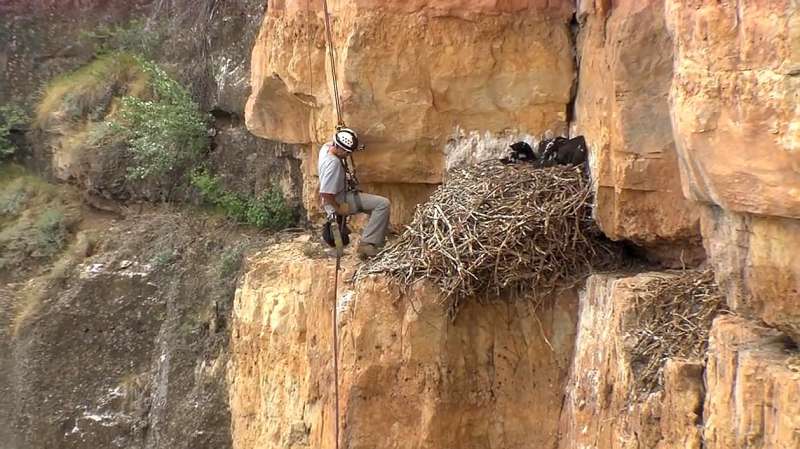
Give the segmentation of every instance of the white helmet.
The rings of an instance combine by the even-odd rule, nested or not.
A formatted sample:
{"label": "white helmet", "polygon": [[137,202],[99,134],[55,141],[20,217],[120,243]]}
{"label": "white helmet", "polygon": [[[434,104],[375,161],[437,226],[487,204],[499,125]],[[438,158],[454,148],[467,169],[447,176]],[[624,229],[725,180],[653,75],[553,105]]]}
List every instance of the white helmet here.
{"label": "white helmet", "polygon": [[347,128],[342,128],[335,133],[334,140],[334,144],[338,147],[348,152],[354,152],[358,147],[359,142],[356,132],[351,129]]}

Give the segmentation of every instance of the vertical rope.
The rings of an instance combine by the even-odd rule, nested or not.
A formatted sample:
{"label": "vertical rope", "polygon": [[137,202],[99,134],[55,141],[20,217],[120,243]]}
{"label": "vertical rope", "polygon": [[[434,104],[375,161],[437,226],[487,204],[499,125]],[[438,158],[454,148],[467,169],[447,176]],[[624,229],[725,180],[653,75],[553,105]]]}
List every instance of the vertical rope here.
{"label": "vertical rope", "polygon": [[[335,449],[339,449],[340,445],[340,420],[339,397],[339,368],[338,361],[339,357],[338,328],[338,283],[341,260],[341,253],[337,248],[337,253],[334,277],[334,297],[332,315],[332,323],[334,370],[334,403],[335,411],[334,415],[335,435]],[[324,20],[327,45],[331,68],[331,74],[333,85],[335,107],[337,119],[337,128],[344,127],[344,123],[340,98],[338,87],[337,67],[330,22],[330,17],[327,2],[327,0],[323,0]],[[333,223],[332,226],[338,226],[338,223]]]}
{"label": "vertical rope", "polygon": [[[340,267],[341,255],[337,252],[335,273],[334,292],[334,298],[332,315],[333,333],[334,370],[334,380],[335,414],[335,449],[339,449],[339,433],[340,429],[339,416],[339,404],[338,357],[339,348],[338,345],[338,324],[337,320],[338,298],[338,282]],[[338,223],[332,224],[338,226]]]}
{"label": "vertical rope", "polygon": [[316,99],[314,89],[314,78],[313,55],[312,47],[315,34],[315,24],[312,24],[312,19],[316,19],[316,15],[312,15],[311,0],[306,0],[307,38],[307,57],[309,73],[309,94],[314,100],[307,105],[310,111],[310,117],[309,130],[312,142],[316,140],[317,133],[315,113],[316,105]]}
{"label": "vertical rope", "polygon": [[327,0],[323,0],[324,16],[327,44],[331,67],[331,72],[333,84],[335,105],[337,117],[337,127],[344,127],[344,122],[342,116],[342,112],[338,87],[338,80],[337,78],[335,50],[334,51],[332,36],[329,13],[328,11]]}

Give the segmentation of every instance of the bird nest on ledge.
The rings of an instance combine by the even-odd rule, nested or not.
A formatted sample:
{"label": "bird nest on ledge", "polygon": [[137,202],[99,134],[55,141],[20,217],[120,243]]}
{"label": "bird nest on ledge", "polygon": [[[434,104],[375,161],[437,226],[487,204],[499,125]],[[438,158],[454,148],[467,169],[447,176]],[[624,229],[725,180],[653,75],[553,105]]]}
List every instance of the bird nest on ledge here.
{"label": "bird nest on ledge", "polygon": [[497,161],[489,161],[476,165],[454,170],[427,202],[417,207],[413,220],[398,239],[390,244],[370,263],[362,265],[356,275],[358,279],[374,274],[385,274],[404,289],[424,279],[440,287],[449,315],[453,318],[465,300],[495,298],[502,295],[517,297],[530,293],[545,294],[584,277],[596,268],[608,268],[620,259],[619,247],[604,237],[591,216],[592,189],[583,167],[561,166],[541,168],[531,164],[503,164]]}

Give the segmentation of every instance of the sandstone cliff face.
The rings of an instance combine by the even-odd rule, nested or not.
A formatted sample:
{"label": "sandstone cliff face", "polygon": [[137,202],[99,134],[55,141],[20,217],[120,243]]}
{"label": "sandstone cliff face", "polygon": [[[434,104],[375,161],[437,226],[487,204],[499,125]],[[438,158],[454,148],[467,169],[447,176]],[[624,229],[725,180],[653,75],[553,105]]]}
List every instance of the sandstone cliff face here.
{"label": "sandstone cliff face", "polygon": [[[598,188],[597,219],[610,238],[631,240],[663,263],[693,263],[700,220],[704,249],[736,316],[719,318],[714,325],[707,361],[668,360],[663,391],[630,404],[634,372],[626,352],[634,289],[653,274],[591,276],[579,300],[569,291],[534,315],[526,304],[470,304],[455,323],[447,322],[432,290],[421,285],[403,296],[380,278],[341,286],[341,405],[344,447],[473,448],[800,448],[798,352],[800,337],[800,267],[796,255],[800,233],[797,164],[797,3],[789,0],[763,1],[580,1],[579,73],[575,73],[568,23],[573,3],[559,0],[415,0],[409,1],[331,0],[346,120],[362,132],[371,151],[356,157],[366,189],[392,197],[395,223],[402,223],[455,164],[488,158],[512,140],[565,131],[573,79],[579,77],[574,126],[589,141]],[[271,448],[332,447],[331,260],[307,258],[296,244],[280,245],[252,258],[229,317],[227,296],[210,280],[225,242],[207,240],[194,222],[152,230],[159,235],[174,226],[185,240],[160,241],[148,233],[137,235],[154,261],[168,243],[176,245],[193,269],[177,272],[151,266],[140,247],[83,256],[86,265],[72,265],[14,337],[9,330],[18,310],[17,284],[0,287],[0,440],[11,447],[206,447]],[[218,133],[212,161],[229,184],[246,191],[300,169],[294,154],[302,144],[305,204],[316,204],[315,146],[326,139],[334,123],[319,3],[309,12],[306,0],[273,0],[263,21],[252,18],[263,2],[175,2],[133,2],[142,11],[183,11],[168,22],[186,33],[161,55],[186,81],[203,74],[192,87],[216,117]],[[122,22],[129,16],[111,2],[73,2],[63,16],[53,12],[59,1],[0,4],[14,23],[0,32],[44,29],[51,18],[56,24],[43,42],[20,40],[0,55],[15,86],[29,93],[38,78],[84,63],[90,53],[59,34],[105,19]],[[252,92],[245,110],[247,59],[237,52],[253,38],[253,23],[262,28],[253,48]],[[251,132],[283,143],[260,141],[244,132],[237,116],[244,112]],[[279,179],[300,196],[297,175]],[[10,84],[0,83],[0,95],[8,98]],[[89,368],[72,354],[97,362]],[[214,15],[186,14],[194,7]],[[61,379],[65,386],[53,391],[53,379]],[[229,35],[243,28],[241,43]],[[280,159],[268,170],[260,163]],[[190,65],[202,53],[202,64]]]}
{"label": "sandstone cliff face", "polygon": [[[340,384],[343,448],[419,448],[472,447],[476,448],[555,447],[563,392],[575,332],[576,296],[566,291],[552,304],[540,307],[536,315],[530,303],[468,305],[454,323],[448,321],[433,289],[421,285],[402,297],[381,279],[368,279],[354,288],[345,283],[339,299],[341,351]],[[284,245],[255,257],[237,293],[234,308],[233,352],[229,372],[233,438],[237,448],[270,448],[333,447],[331,324],[333,260],[303,258],[296,245]]]}
{"label": "sandstone cliff face", "polygon": [[[339,83],[346,123],[360,132],[369,150],[356,156],[362,182],[390,185],[438,184],[443,179],[446,155],[442,152],[447,140],[469,132],[516,135],[539,135],[546,130],[565,132],[567,106],[574,77],[571,37],[567,23],[572,9],[567,2],[527,1],[498,2],[439,1],[389,2],[341,0],[331,2],[333,35],[337,54]],[[305,1],[271,1],[253,52],[252,93],[246,109],[247,127],[258,136],[295,143],[312,144],[306,159],[306,176],[310,179],[316,175],[315,154],[319,144],[328,140],[335,124],[332,103],[332,81],[328,72],[320,2],[315,2],[310,12]],[[387,188],[390,197],[402,197],[403,188]],[[316,196],[309,195],[309,205],[316,203]]]}
{"label": "sandstone cliff face", "polygon": [[[432,289],[421,285],[402,296],[381,278],[371,278],[355,286],[344,282],[338,299],[340,340],[340,390],[343,446],[356,448],[407,447],[477,447],[482,448],[543,447],[608,449],[795,448],[798,444],[800,410],[793,398],[800,385],[800,357],[785,334],[736,316],[720,316],[713,325],[707,361],[672,359],[665,362],[663,389],[643,397],[634,396],[637,368],[629,353],[638,318],[635,309],[639,288],[669,273],[648,273],[636,275],[608,274],[590,276],[577,303],[572,293],[563,294],[553,305],[539,308],[537,319],[527,304],[469,304],[454,323],[448,323]],[[299,244],[281,244],[254,257],[236,295],[233,317],[232,357],[228,369],[234,446],[239,448],[306,447],[333,447],[333,383],[331,325],[333,260],[303,257]],[[352,273],[352,261],[345,261],[344,280]]]}
{"label": "sandstone cliff face", "polygon": [[671,114],[678,150],[684,194],[707,206],[703,221],[704,244],[722,285],[727,288],[729,305],[738,312],[781,328],[800,342],[800,316],[796,310],[800,300],[800,268],[791,248],[797,248],[799,236],[797,220],[800,216],[798,132],[800,120],[796,106],[798,88],[797,69],[800,59],[797,43],[799,8],[796,2],[710,2],[671,0],[666,3],[666,16],[674,44],[674,75],[671,90]]}
{"label": "sandstone cliff face", "polygon": [[800,154],[800,112],[796,107],[800,81],[796,76],[800,67],[800,48],[798,44],[800,6],[792,1],[781,0],[769,2],[709,2],[672,0],[667,2],[667,15],[675,45],[675,74],[671,88],[672,115],[685,182],[685,194],[698,201],[716,204],[729,211],[800,218]]}
{"label": "sandstone cliff face", "polygon": [[703,364],[698,360],[670,360],[665,369],[664,389],[639,401],[630,400],[634,389],[633,365],[626,349],[629,344],[629,333],[637,320],[633,310],[636,298],[633,290],[647,282],[652,275],[645,274],[632,277],[605,275],[595,275],[589,278],[580,300],[577,338],[562,418],[560,448],[566,449],[579,448],[607,449],[642,448],[702,448],[700,429],[696,426],[701,419],[699,411],[703,399]]}
{"label": "sandstone cliff face", "polygon": [[797,249],[800,242],[800,221],[775,217],[764,217],[728,212],[711,206],[703,216],[703,233],[710,261],[717,268],[717,276],[726,292],[729,306],[745,316],[762,320],[792,336],[796,341],[800,341],[800,263],[797,257]]}
{"label": "sandstone cliff face", "polygon": [[625,277],[618,275],[595,275],[589,278],[580,299],[577,337],[561,427],[560,448],[657,448],[710,448],[714,449],[767,448],[789,449],[800,446],[800,410],[795,399],[800,385],[800,355],[786,334],[734,315],[717,317],[711,329],[707,361],[670,359],[665,365],[663,390],[650,395],[640,402],[629,402],[628,397],[633,388],[634,367],[626,351],[636,318],[633,309],[635,298],[633,291],[657,273]]}
{"label": "sandstone cliff face", "polygon": [[746,448],[763,448],[786,449],[800,447],[800,404],[797,400],[800,389],[800,358],[790,341],[782,334],[751,321],[736,317],[722,317],[715,321],[710,338],[709,357],[706,375],[707,392],[704,409],[704,447],[711,449]]}
{"label": "sandstone cliff face", "polygon": [[646,248],[650,256],[669,263],[691,264],[703,258],[699,235],[699,209],[682,195],[672,127],[670,123],[668,98],[673,64],[672,41],[666,30],[662,1],[626,1],[617,2],[583,1],[577,14],[581,24],[578,45],[578,55],[580,67],[575,116],[575,133],[585,135],[593,157],[592,172],[597,185],[597,220],[604,232],[613,239],[626,239]]}

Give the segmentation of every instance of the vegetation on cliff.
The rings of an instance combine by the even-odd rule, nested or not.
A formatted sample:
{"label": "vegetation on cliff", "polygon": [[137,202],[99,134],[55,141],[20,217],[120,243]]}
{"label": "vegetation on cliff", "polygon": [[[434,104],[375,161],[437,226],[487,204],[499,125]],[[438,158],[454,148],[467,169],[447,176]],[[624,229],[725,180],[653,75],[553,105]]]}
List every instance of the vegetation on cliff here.
{"label": "vegetation on cliff", "polygon": [[[211,118],[203,112],[188,90],[156,63],[139,54],[104,48],[89,65],[54,80],[47,85],[37,109],[35,126],[47,139],[49,146],[75,164],[79,173],[65,176],[86,177],[95,194],[117,200],[140,199],[171,201],[179,194],[185,200],[194,188],[202,201],[217,208],[237,222],[274,230],[290,227],[299,218],[276,185],[256,195],[230,191],[218,179],[197,168],[206,166],[205,160],[210,149],[209,131]],[[122,48],[136,50],[135,46],[126,45]]]}
{"label": "vegetation on cliff", "polygon": [[124,174],[132,179],[153,182],[165,182],[171,178],[179,177],[182,170],[192,166],[208,146],[207,120],[187,90],[154,63],[138,55],[124,52],[114,52],[99,56],[89,64],[73,72],[60,77],[48,84],[37,110],[35,125],[43,131],[62,136],[59,142],[60,151],[79,156],[89,150],[96,150],[122,143],[131,155]]}
{"label": "vegetation on cliff", "polygon": [[200,112],[198,104],[192,99],[190,93],[156,64],[134,55],[134,61],[147,78],[150,95],[126,95],[121,98],[119,112],[112,116],[108,129],[126,141],[133,157],[133,164],[128,169],[128,175],[136,180],[156,179],[175,174],[176,170],[180,170],[193,166],[208,146],[207,119]]}
{"label": "vegetation on cliff", "polygon": [[29,119],[24,109],[14,103],[0,106],[0,162],[11,157],[15,154],[17,147],[16,143],[12,139],[12,133],[19,130],[26,125]]}
{"label": "vegetation on cliff", "polygon": [[80,215],[80,200],[73,189],[62,188],[49,184],[18,166],[11,164],[0,168],[0,273],[0,280],[13,280],[13,273],[23,273],[33,271],[41,264],[49,262],[66,246]]}
{"label": "vegetation on cliff", "polygon": [[226,215],[239,222],[273,230],[280,230],[291,226],[297,219],[296,215],[287,203],[279,187],[274,185],[268,190],[257,196],[251,196],[245,195],[225,189],[218,178],[203,170],[198,170],[192,175],[191,182],[201,193],[204,200],[222,210]]}

